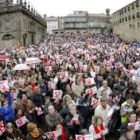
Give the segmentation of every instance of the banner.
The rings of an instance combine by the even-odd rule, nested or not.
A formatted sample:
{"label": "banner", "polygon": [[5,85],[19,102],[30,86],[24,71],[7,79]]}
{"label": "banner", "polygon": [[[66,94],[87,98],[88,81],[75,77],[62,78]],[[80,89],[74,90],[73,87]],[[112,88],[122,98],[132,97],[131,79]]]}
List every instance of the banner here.
{"label": "banner", "polygon": [[48,132],[44,134],[50,139],[51,138],[56,138],[62,135],[62,131],[60,130],[56,130],[58,131]]}
{"label": "banner", "polygon": [[76,136],[76,140],[93,140],[93,136],[90,134],[86,134],[88,135],[76,135],[75,138]]}
{"label": "banner", "polygon": [[64,93],[60,90],[54,90],[53,93],[53,99],[58,100],[58,99],[62,99],[62,94]]}
{"label": "banner", "polygon": [[0,137],[5,131],[5,127],[3,121],[1,121],[0,124]]}
{"label": "banner", "polygon": [[26,120],[27,120],[25,116],[21,118],[16,121],[16,124],[18,128],[24,125],[25,123],[26,125]]}

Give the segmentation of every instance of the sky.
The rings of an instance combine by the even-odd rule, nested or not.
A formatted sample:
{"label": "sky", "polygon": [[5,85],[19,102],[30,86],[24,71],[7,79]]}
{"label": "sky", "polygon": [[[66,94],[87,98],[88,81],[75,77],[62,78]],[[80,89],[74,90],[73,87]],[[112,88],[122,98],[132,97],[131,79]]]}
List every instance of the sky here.
{"label": "sky", "polygon": [[[81,10],[82,11],[88,11],[90,13],[105,13],[105,9],[109,8],[110,9],[110,13],[112,13],[120,9],[130,3],[134,1],[135,0],[27,0],[25,1],[29,1],[32,6],[35,7],[35,8],[41,15],[46,14],[48,16],[65,16],[69,14],[72,14],[74,10],[75,11]],[[17,0],[13,0],[15,1]]]}

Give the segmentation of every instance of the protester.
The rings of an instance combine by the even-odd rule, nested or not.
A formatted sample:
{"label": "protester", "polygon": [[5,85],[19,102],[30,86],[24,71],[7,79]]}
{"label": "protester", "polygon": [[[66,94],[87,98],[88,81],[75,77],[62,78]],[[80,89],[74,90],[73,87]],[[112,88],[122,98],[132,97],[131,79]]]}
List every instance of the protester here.
{"label": "protester", "polygon": [[19,129],[15,129],[15,128],[12,123],[7,123],[6,126],[6,130],[4,134],[5,136],[5,140],[10,140],[8,139],[15,140],[13,139],[20,140],[25,140],[25,137]]}
{"label": "protester", "polygon": [[119,140],[136,140],[136,136],[134,130],[132,126],[127,126],[125,129],[125,131],[123,135],[121,136]]}
{"label": "protester", "polygon": [[28,133],[26,139],[27,140],[42,140],[43,138],[42,139],[44,132],[39,128],[37,128],[37,125],[31,122],[29,123],[28,123],[27,127]]}
{"label": "protester", "polygon": [[94,116],[92,119],[92,124],[89,128],[89,132],[92,134],[94,139],[99,140],[103,139],[104,140],[105,138],[105,136],[108,132],[108,130],[106,126],[101,117],[97,116]]}
{"label": "protester", "polygon": [[[1,140],[6,132],[4,128],[8,122],[10,122],[21,130],[26,137],[34,139],[39,138],[39,139],[43,138],[48,139],[47,132],[51,133],[51,139],[75,139],[75,135],[80,135],[82,130],[90,130],[89,127],[93,129],[93,125],[89,126],[92,122],[92,117],[97,116],[102,117],[99,120],[101,126],[104,126],[105,130],[108,130],[107,136],[103,134],[100,139],[105,139],[106,136],[110,139],[119,139],[117,133],[118,128],[122,129],[121,135],[125,130],[130,122],[138,125],[137,121],[140,120],[140,99],[139,95],[140,79],[140,43],[136,41],[128,41],[120,39],[119,36],[111,34],[99,34],[77,33],[66,33],[62,35],[60,34],[50,35],[46,34],[45,38],[41,40],[38,44],[24,45],[20,51],[17,46],[3,49],[0,49],[0,55],[7,55],[8,59],[0,61],[0,127],[3,126],[0,130],[0,138]],[[25,67],[21,67],[17,70],[13,69],[20,64],[26,64],[29,69],[25,70]],[[29,126],[32,130],[29,130],[27,137],[27,130],[26,126],[31,122],[35,122]],[[139,130],[135,132],[137,137],[139,137]],[[129,134],[124,133],[122,137],[127,137]],[[52,136],[58,134],[60,134],[55,138]],[[22,125],[18,126],[17,121]],[[39,126],[44,132],[40,131]],[[132,44],[137,44],[137,47],[136,47]],[[35,127],[35,134],[33,130]],[[96,131],[93,131],[92,134]]]}

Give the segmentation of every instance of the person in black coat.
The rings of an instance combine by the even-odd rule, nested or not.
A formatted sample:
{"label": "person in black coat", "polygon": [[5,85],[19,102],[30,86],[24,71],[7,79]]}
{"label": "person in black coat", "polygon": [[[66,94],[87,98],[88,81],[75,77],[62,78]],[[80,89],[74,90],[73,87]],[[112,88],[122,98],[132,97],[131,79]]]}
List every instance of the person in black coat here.
{"label": "person in black coat", "polygon": [[34,94],[31,98],[31,99],[33,102],[36,108],[37,107],[41,107],[42,106],[44,102],[42,96],[39,92],[40,90],[38,86],[37,86],[35,87],[34,88]]}
{"label": "person in black coat", "polygon": [[16,109],[15,112],[15,114],[12,120],[12,121],[16,128],[17,128],[16,121],[21,118],[25,116],[27,120],[27,123],[25,124],[20,127],[19,128],[24,135],[26,136],[27,134],[27,124],[28,122],[32,121],[32,117],[28,114],[23,112],[22,109]]}
{"label": "person in black coat", "polygon": [[89,95],[90,94],[82,93],[81,94],[81,98],[79,98],[77,108],[78,112],[82,115],[84,122],[84,123],[83,127],[87,129],[87,125],[89,116],[90,108],[88,99]]}
{"label": "person in black coat", "polygon": [[137,103],[140,99],[140,87],[137,87],[136,93],[135,96],[135,102]]}
{"label": "person in black coat", "polygon": [[[66,130],[66,134],[67,138],[65,139],[69,140],[70,134],[73,138],[74,139],[76,134],[79,134],[80,131],[83,127],[83,119],[81,115],[79,114],[77,114],[77,112],[76,105],[73,103],[71,103],[68,107],[69,111],[68,115],[66,117],[64,123],[65,121],[66,128],[65,126]],[[73,118],[73,117],[75,117],[74,121]]]}

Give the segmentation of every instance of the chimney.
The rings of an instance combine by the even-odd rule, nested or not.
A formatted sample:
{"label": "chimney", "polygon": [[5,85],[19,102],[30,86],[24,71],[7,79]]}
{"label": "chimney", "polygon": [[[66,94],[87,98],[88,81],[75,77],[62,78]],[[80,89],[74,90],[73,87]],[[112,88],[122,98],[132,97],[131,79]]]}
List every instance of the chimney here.
{"label": "chimney", "polygon": [[110,16],[110,9],[106,9],[106,15],[109,16]]}
{"label": "chimney", "polygon": [[43,17],[46,22],[47,19],[47,15],[45,14],[44,13]]}

